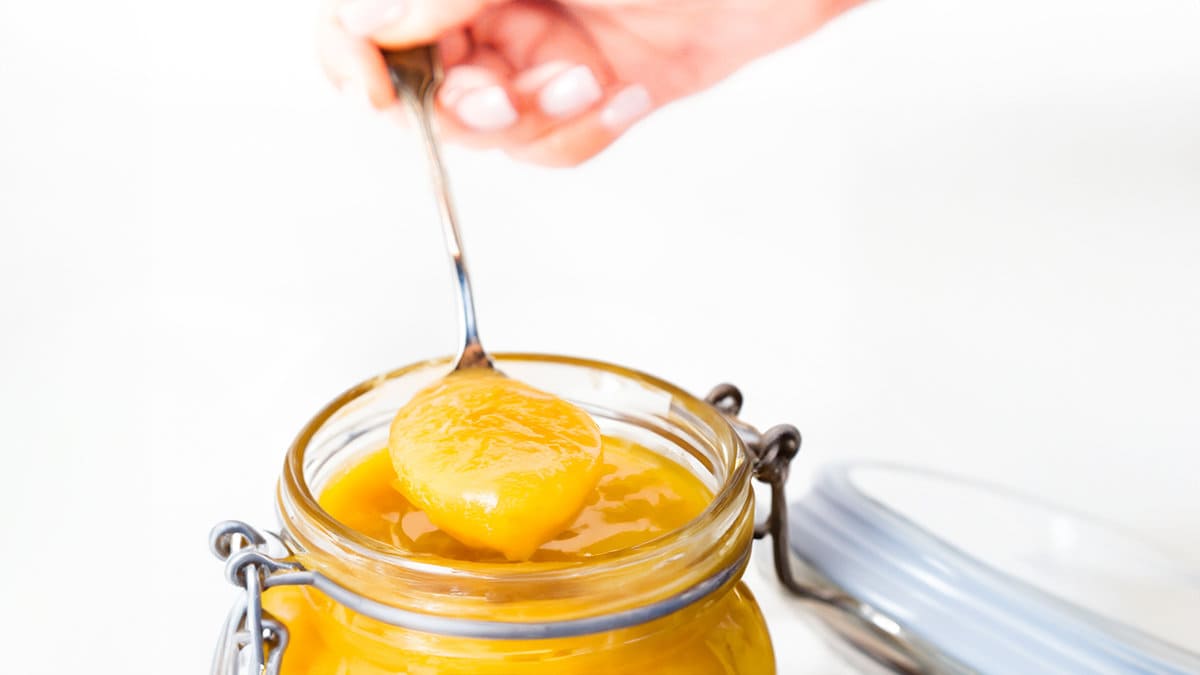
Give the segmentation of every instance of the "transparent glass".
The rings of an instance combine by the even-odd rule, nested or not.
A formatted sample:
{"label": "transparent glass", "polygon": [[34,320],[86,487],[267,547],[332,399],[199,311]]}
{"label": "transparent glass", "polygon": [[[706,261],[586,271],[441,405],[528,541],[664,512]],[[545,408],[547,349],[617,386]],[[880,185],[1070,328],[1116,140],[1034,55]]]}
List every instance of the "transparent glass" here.
{"label": "transparent glass", "polygon": [[[644,672],[696,675],[775,672],[772,651],[762,613],[740,579],[752,541],[754,508],[749,468],[741,441],[717,411],[704,402],[658,379],[611,365],[572,358],[518,354],[496,356],[497,367],[506,374],[556,394],[590,411],[605,434],[623,437],[670,458],[695,473],[716,495],[705,511],[684,527],[638,546],[571,563],[488,563],[455,561],[402,550],[346,528],[319,507],[316,497],[337,471],[385,445],[390,417],[417,391],[447,372],[447,360],[418,363],[364,382],[337,398],[304,427],[288,454],[277,493],[283,540],[297,562],[368,598],[398,608],[437,616],[521,623],[549,623],[596,617],[653,604],[685,591],[724,571],[734,569],[730,582],[682,610],[647,623],[576,637],[529,640],[460,638],[397,628],[355,613],[310,588],[278,588],[268,591],[265,601],[292,633],[284,662],[284,675],[406,673],[496,675],[574,674]],[[309,610],[289,614],[288,607]]]}
{"label": "transparent glass", "polygon": [[1157,639],[1193,650],[1200,647],[1200,575],[1141,539],[1114,526],[1019,493],[930,472],[867,465],[852,471],[852,480],[864,493],[954,548],[1002,573],[1011,579],[1059,598],[1116,624],[1140,630]]}
{"label": "transparent glass", "polygon": [[1200,673],[1197,622],[1200,618],[1200,576],[1137,537],[1036,497],[970,479],[912,467],[868,462],[823,467],[807,496],[790,506],[792,542],[811,575],[866,604],[937,656],[952,661],[971,673]]}

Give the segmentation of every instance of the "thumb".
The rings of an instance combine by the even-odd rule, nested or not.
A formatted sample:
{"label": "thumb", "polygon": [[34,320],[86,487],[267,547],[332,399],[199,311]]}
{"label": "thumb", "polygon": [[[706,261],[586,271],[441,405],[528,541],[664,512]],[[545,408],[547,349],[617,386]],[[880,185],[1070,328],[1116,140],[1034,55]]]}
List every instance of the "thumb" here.
{"label": "thumb", "polygon": [[338,18],[347,31],[360,36],[372,38],[377,44],[384,47],[399,48],[434,42],[443,34],[470,21],[489,4],[494,4],[497,0],[341,0],[337,12]]}

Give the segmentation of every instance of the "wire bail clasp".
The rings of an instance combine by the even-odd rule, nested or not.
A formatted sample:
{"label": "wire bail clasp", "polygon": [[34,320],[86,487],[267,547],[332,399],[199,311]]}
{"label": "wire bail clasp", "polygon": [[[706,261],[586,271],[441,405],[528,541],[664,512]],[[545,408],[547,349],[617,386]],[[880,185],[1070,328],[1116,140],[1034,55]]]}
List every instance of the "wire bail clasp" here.
{"label": "wire bail clasp", "polygon": [[256,675],[279,675],[283,656],[288,642],[287,628],[262,608],[262,593],[268,585],[268,578],[276,572],[299,570],[299,565],[272,557],[268,552],[268,538],[263,532],[241,521],[224,521],[210,531],[210,549],[216,557],[226,563],[225,572],[227,580],[245,591],[235,602],[226,621],[211,669],[212,675],[229,675],[246,672]]}
{"label": "wire bail clasp", "polygon": [[790,424],[778,424],[762,433],[738,417],[744,401],[743,393],[734,384],[722,383],[713,388],[704,399],[725,417],[746,446],[755,479],[769,486],[771,495],[769,515],[764,522],[755,524],[755,539],[771,538],[775,571],[781,583],[790,591],[800,596],[811,597],[818,595],[811,587],[796,580],[790,563],[786,492],[785,488],[791,463],[801,449],[802,437],[798,429]]}
{"label": "wire bail clasp", "polygon": [[785,487],[791,463],[798,453],[801,445],[801,434],[793,425],[781,424],[762,432],[738,418],[744,398],[736,386],[726,383],[712,389],[705,400],[724,416],[746,446],[755,479],[770,486],[771,502],[768,518],[755,526],[755,538],[760,540],[770,535],[774,568],[780,583],[852,644],[887,671],[907,675],[963,675],[970,671],[940,653],[930,645],[869,605],[827,584],[800,580],[793,569]]}

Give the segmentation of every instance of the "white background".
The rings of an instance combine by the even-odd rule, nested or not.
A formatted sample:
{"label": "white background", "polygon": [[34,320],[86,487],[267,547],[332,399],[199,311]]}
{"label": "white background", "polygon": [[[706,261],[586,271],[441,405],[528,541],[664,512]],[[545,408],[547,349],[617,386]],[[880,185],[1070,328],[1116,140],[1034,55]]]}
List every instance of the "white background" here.
{"label": "white background", "polygon": [[[923,464],[1023,487],[1126,524],[1200,565],[1200,38],[1200,5],[1190,0],[881,1],[848,15],[808,42],[753,65],[723,85],[653,116],[601,158],[578,170],[552,171],[514,165],[502,157],[454,151],[449,155],[476,283],[483,335],[490,348],[585,355],[649,370],[700,393],[722,379],[742,385],[751,421],[793,421],[806,433],[799,478],[830,459],[866,456]],[[232,593],[204,546],[208,527],[230,516],[270,525],[273,484],[290,436],[331,395],[375,372],[451,350],[454,321],[448,277],[421,164],[411,139],[326,88],[312,57],[307,3],[215,1],[185,4],[6,2],[0,5],[0,413],[5,433],[0,508],[5,673],[201,673]],[[782,673],[826,671],[808,639],[787,634]]]}

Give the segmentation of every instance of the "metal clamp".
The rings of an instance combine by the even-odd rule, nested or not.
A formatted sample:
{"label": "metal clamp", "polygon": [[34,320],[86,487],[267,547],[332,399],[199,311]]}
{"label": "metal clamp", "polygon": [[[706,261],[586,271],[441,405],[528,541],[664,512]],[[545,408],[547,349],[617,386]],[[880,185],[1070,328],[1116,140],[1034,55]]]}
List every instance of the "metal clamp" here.
{"label": "metal clamp", "polygon": [[705,400],[725,416],[746,446],[755,479],[768,485],[771,492],[770,510],[767,520],[755,526],[755,539],[771,537],[775,570],[780,582],[790,591],[801,596],[825,600],[825,595],[818,590],[801,583],[794,575],[790,562],[786,493],[785,488],[791,462],[799,452],[803,437],[795,426],[788,424],[779,424],[762,433],[738,417],[744,401],[743,393],[734,385],[724,382],[711,390]]}
{"label": "metal clamp", "polygon": [[299,569],[295,564],[279,560],[269,555],[266,535],[248,524],[238,521],[225,521],[214,527],[210,534],[210,550],[226,564],[225,570],[228,581],[244,590],[235,603],[227,619],[211,668],[212,675],[232,675],[246,669],[255,675],[279,675],[283,655],[288,643],[287,627],[262,608],[262,593],[268,584],[268,578],[279,571]]}
{"label": "metal clamp", "polygon": [[802,581],[793,569],[785,487],[791,462],[798,453],[802,436],[793,425],[781,424],[762,432],[738,418],[744,398],[736,386],[726,383],[712,389],[705,399],[724,415],[746,446],[756,479],[770,486],[771,498],[769,514],[765,521],[756,525],[755,539],[771,536],[774,568],[780,583],[870,661],[890,672],[905,675],[964,675],[971,672],[869,605],[814,577],[813,581]]}

